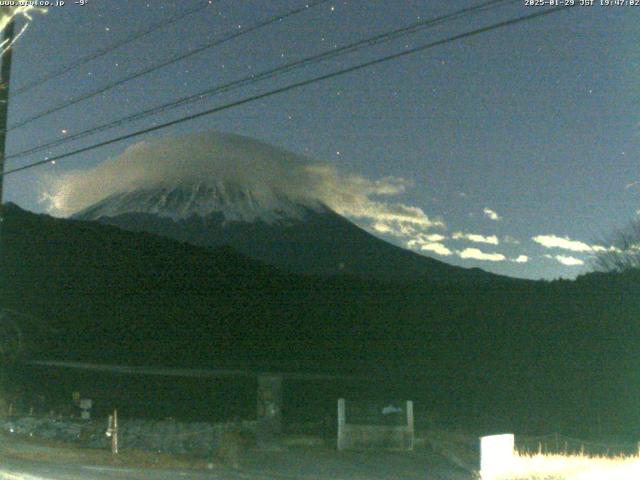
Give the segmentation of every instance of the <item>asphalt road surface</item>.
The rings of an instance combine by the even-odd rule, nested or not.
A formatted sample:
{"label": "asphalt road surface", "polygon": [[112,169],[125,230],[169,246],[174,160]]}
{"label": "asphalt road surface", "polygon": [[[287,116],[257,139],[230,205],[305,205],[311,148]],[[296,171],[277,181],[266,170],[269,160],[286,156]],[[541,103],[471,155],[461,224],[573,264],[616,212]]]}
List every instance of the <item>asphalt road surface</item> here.
{"label": "asphalt road surface", "polygon": [[[134,452],[126,452],[115,460],[107,451],[83,449],[62,444],[48,444],[13,435],[1,435],[0,440],[0,480],[115,480],[119,479],[196,480],[292,480],[380,480],[384,479],[423,480],[471,480],[474,476],[463,469],[457,467],[433,449],[421,448],[411,452],[372,451],[368,452],[339,452],[329,447],[291,447],[273,451],[250,449],[242,453],[238,468],[233,468],[217,461],[208,465],[206,459],[188,459],[171,463],[165,458],[165,463],[156,463],[164,459],[150,452],[144,453],[142,457],[136,457]],[[161,465],[165,467],[138,468],[142,461],[146,461],[145,465]]]}
{"label": "asphalt road surface", "polygon": [[316,480],[368,480],[389,479],[468,480],[473,478],[467,473],[455,468],[439,457],[430,455],[379,453],[343,453],[327,450],[319,451],[251,452],[251,457],[244,460],[241,468],[235,469],[216,465],[212,470],[145,469],[58,463],[54,461],[40,461],[0,457],[0,480],[115,480],[119,479],[196,480],[214,479],[227,480],[281,480],[285,479]]}

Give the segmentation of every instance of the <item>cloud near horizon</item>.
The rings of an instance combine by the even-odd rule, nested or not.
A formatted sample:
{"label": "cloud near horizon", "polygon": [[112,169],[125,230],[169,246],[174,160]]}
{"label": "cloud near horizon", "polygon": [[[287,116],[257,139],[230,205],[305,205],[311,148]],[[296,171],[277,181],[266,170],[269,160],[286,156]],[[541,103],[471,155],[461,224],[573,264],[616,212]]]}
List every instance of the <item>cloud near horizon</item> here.
{"label": "cloud near horizon", "polygon": [[460,232],[456,232],[451,236],[455,240],[467,240],[476,243],[484,243],[494,245],[499,245],[499,240],[496,235],[486,236],[480,234],[466,233]]}
{"label": "cloud near horizon", "polygon": [[445,235],[438,233],[419,233],[414,235],[410,239],[405,242],[406,247],[414,250],[431,252],[443,256],[449,256],[453,255],[453,251],[442,242],[447,239]]}
{"label": "cloud near horizon", "polygon": [[455,255],[462,259],[497,262],[507,261],[520,264],[528,263],[530,259],[527,255],[521,254],[514,258],[507,258],[504,254],[497,252],[488,253],[476,248],[466,248],[462,250],[453,250],[446,246],[442,241],[448,238],[446,236],[439,234],[426,235],[422,234],[406,242],[406,247],[414,250],[431,252],[445,257]]}
{"label": "cloud near horizon", "polygon": [[488,253],[484,252],[479,249],[475,248],[467,248],[463,250],[456,252],[459,257],[465,259],[471,259],[496,262],[505,261],[506,259],[505,255],[498,253]]}
{"label": "cloud near horizon", "polygon": [[[426,243],[422,243],[418,245],[418,249],[422,251],[427,251],[435,253],[442,256],[450,256],[454,253],[447,247],[443,243],[437,242],[428,242]],[[413,240],[408,242],[408,244],[412,244]]]}
{"label": "cloud near horizon", "polygon": [[602,252],[607,250],[606,247],[599,245],[590,245],[584,242],[570,239],[569,237],[560,237],[552,234],[550,235],[538,235],[532,238],[532,240],[546,248],[556,248],[576,252],[585,253]]}
{"label": "cloud near horizon", "polygon": [[586,263],[581,259],[572,256],[558,255],[554,255],[556,256],[546,254],[544,257],[554,260],[563,265],[568,266],[581,266]]}

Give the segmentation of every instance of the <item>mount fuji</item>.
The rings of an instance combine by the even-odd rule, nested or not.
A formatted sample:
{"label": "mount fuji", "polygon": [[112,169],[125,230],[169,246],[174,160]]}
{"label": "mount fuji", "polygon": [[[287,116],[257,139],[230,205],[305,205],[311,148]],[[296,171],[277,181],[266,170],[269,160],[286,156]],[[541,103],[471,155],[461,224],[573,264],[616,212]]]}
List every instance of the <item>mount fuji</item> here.
{"label": "mount fuji", "polygon": [[[463,269],[392,245],[370,234],[331,208],[319,193],[326,186],[317,180],[317,170],[292,153],[247,138],[226,134],[209,134],[205,140],[193,137],[151,146],[145,145],[115,160],[114,169],[126,181],[72,215],[73,219],[95,221],[129,230],[156,234],[200,246],[214,247],[227,245],[249,257],[294,273],[326,276],[343,274],[392,281],[425,281],[439,283],[482,282],[499,276],[476,269]],[[95,174],[108,183],[110,173],[104,168]],[[73,182],[73,178],[67,185],[66,195],[73,197]],[[84,174],[81,190],[92,190]]]}

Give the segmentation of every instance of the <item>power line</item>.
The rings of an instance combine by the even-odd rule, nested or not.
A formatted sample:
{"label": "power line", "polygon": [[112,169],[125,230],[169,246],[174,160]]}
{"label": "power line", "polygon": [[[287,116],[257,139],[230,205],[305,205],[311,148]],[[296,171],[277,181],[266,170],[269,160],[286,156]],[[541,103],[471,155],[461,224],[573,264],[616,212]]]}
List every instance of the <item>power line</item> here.
{"label": "power line", "polygon": [[526,15],[508,20],[432,42],[401,52],[385,56],[380,58],[309,79],[297,82],[263,93],[255,95],[204,111],[151,127],[140,130],[89,146],[78,149],[43,160],[32,163],[6,171],[1,175],[4,176],[12,174],[79,154],[162,129],[188,121],[192,120],[289,91],[318,82],[330,79],[426,50],[491,31],[538,18],[571,8],[571,5],[565,5]]}
{"label": "power line", "polygon": [[491,0],[478,5],[462,9],[452,13],[416,22],[408,26],[373,36],[336,49],[333,49],[276,67],[257,74],[251,74],[240,79],[187,96],[95,127],[21,151],[5,157],[9,159],[15,158],[45,150],[134,121],[175,108],[199,101],[217,94],[229,91],[282,75],[291,71],[326,60],[354,52],[360,49],[388,42],[409,34],[456,19],[511,3],[519,2],[521,0]]}
{"label": "power line", "polygon": [[214,368],[182,368],[102,364],[48,360],[36,360],[27,362],[29,365],[36,366],[60,368],[67,368],[110,373],[157,376],[202,378],[211,377],[252,377],[277,374],[285,378],[297,380],[358,380],[365,381],[369,378],[350,375],[340,375],[294,372],[283,372],[261,371],[246,369]]}
{"label": "power line", "polygon": [[127,44],[134,42],[171,24],[177,23],[186,17],[201,11],[209,7],[213,0],[207,0],[205,4],[185,11],[166,20],[153,24],[143,31],[137,32],[120,40],[107,47],[100,49],[61,68],[53,71],[34,81],[16,90],[12,95],[14,97],[24,93],[72,70],[109,53]]}
{"label": "power line", "polygon": [[334,49],[277,67],[258,74],[253,74],[232,82],[196,93],[186,97],[98,126],[89,129],[64,138],[60,139],[10,155],[7,159],[22,156],[44,150],[118,126],[194,102],[219,93],[225,92],[283,74],[298,68],[356,51],[361,48],[375,45],[393,40],[401,36],[417,32],[424,28],[433,26],[455,18],[459,18],[479,11],[483,11],[508,3],[515,3],[520,0],[491,0],[480,5],[463,9],[452,13],[414,23],[408,26],[378,35],[338,48]]}
{"label": "power line", "polygon": [[229,32],[221,38],[198,48],[190,50],[186,53],[175,56],[170,59],[157,64],[121,79],[108,84],[94,91],[79,96],[67,102],[62,103],[25,119],[16,124],[9,127],[7,131],[12,131],[36,120],[96,96],[113,89],[128,82],[195,55],[203,51],[220,45],[231,40],[275,23],[327,2],[330,0],[315,0],[302,7],[291,10],[286,13],[273,17],[242,30],[233,30]]}

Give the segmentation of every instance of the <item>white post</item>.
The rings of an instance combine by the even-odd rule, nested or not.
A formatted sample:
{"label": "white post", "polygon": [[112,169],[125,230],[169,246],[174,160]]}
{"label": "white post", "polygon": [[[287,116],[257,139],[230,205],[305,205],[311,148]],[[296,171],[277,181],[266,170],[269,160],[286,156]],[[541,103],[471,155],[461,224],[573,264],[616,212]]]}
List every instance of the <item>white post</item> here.
{"label": "white post", "polygon": [[480,470],[482,480],[491,480],[505,477],[509,474],[513,467],[515,441],[513,433],[500,435],[486,436],[480,438]]}
{"label": "white post", "polygon": [[346,421],[345,399],[341,398],[338,401],[338,416],[337,420],[338,422],[337,445],[337,449],[340,451],[344,449],[344,428]]}
{"label": "white post", "polygon": [[108,415],[108,427],[106,432],[106,436],[111,438],[111,448],[112,454],[118,454],[118,424],[117,411],[115,408],[113,415]]}
{"label": "white post", "polygon": [[407,401],[406,404],[407,426],[409,431],[410,436],[408,449],[413,451],[414,445],[414,420],[413,401]]}
{"label": "white post", "polygon": [[113,434],[111,439],[112,441],[112,454],[118,454],[118,420],[117,409],[114,409],[113,420]]}

